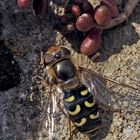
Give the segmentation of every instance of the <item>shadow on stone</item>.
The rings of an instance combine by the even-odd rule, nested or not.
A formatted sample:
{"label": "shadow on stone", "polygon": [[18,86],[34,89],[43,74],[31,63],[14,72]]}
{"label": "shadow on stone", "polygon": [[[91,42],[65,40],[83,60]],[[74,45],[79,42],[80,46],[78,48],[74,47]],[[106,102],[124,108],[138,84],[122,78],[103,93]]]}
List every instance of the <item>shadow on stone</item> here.
{"label": "shadow on stone", "polygon": [[0,39],[0,91],[7,90],[13,87],[18,85],[20,82],[20,69],[17,63],[14,59],[12,54],[8,48],[4,45],[4,41],[1,41]]}

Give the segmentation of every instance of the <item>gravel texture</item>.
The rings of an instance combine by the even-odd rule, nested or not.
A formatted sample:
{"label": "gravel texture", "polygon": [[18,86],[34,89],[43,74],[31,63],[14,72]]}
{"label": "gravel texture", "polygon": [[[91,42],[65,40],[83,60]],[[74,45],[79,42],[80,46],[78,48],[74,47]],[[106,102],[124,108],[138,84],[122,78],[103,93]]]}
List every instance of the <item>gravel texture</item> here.
{"label": "gravel texture", "polygon": [[[42,68],[40,64],[40,50],[46,51],[49,46],[54,44],[66,46],[70,47],[71,45],[76,46],[79,40],[69,40],[69,42],[59,33],[53,30],[53,27],[56,23],[56,15],[53,14],[53,10],[57,13],[61,13],[62,9],[55,6],[57,5],[52,5],[49,12],[46,16],[39,18],[33,15],[31,6],[23,11],[18,9],[15,0],[5,0],[0,2],[0,39],[2,40],[0,43],[0,121],[0,140],[24,140],[31,139],[48,140],[48,130],[43,129],[37,134],[41,120],[39,117],[42,113],[42,108],[44,104],[44,93],[48,87],[46,87],[44,82],[45,76]],[[99,73],[117,81],[132,85],[134,88],[140,86],[140,13],[140,3],[139,3],[130,18],[124,23],[112,29],[105,31],[103,35],[103,46],[100,52],[100,58],[90,65],[90,67]],[[121,113],[108,111],[100,110],[103,124],[97,135],[94,139],[101,140],[101,139],[108,140],[140,140],[140,94],[138,91],[126,88],[108,82],[106,83],[115,94],[106,95],[104,94],[105,99],[112,101],[117,108],[122,109]],[[67,129],[67,118],[63,117],[58,117],[54,139],[62,140],[68,140],[69,136]],[[88,139],[88,137],[79,133],[74,138],[74,140],[83,140]],[[120,9],[122,8],[126,1],[119,1],[118,2]],[[88,58],[82,56],[83,61]],[[116,101],[113,101],[114,97]]]}

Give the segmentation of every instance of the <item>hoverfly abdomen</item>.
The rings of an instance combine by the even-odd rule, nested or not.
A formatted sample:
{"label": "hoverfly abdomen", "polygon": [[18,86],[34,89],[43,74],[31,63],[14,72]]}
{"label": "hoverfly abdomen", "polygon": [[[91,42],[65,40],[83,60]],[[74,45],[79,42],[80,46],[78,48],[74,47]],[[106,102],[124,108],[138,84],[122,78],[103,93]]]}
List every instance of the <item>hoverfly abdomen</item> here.
{"label": "hoverfly abdomen", "polygon": [[68,90],[67,89],[63,90],[64,95],[64,99],[63,100],[65,108],[67,111],[71,120],[74,124],[75,126],[80,132],[88,134],[94,133],[100,126],[101,122],[98,109],[98,104],[97,106],[95,98],[92,93],[89,92],[87,88],[83,85],[79,86],[74,89]]}

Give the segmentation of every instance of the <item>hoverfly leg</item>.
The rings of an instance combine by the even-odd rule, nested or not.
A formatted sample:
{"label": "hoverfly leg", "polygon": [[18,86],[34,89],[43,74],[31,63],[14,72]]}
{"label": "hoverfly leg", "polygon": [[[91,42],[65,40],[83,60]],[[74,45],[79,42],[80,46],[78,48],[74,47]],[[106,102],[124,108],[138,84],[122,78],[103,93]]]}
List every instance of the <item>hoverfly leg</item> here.
{"label": "hoverfly leg", "polygon": [[99,60],[101,56],[101,53],[97,52],[96,54],[91,57],[91,59],[94,63],[95,62]]}
{"label": "hoverfly leg", "polygon": [[69,118],[68,120],[69,130],[70,136],[71,138],[72,132],[71,126],[72,128],[71,124],[71,120]]}
{"label": "hoverfly leg", "polygon": [[44,63],[44,56],[43,51],[40,50],[40,65],[43,65]]}

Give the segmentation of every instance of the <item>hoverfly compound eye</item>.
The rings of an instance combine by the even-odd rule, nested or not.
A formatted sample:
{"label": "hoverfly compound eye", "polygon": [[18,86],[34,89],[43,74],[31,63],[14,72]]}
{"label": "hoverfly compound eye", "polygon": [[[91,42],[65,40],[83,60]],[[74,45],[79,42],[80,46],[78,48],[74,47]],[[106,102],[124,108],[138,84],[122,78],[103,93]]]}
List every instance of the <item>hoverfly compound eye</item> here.
{"label": "hoverfly compound eye", "polygon": [[61,47],[61,51],[63,55],[67,55],[66,56],[71,54],[70,50],[64,47]]}
{"label": "hoverfly compound eye", "polygon": [[47,54],[46,54],[44,58],[44,62],[46,65],[52,62],[55,58],[53,55]]}

